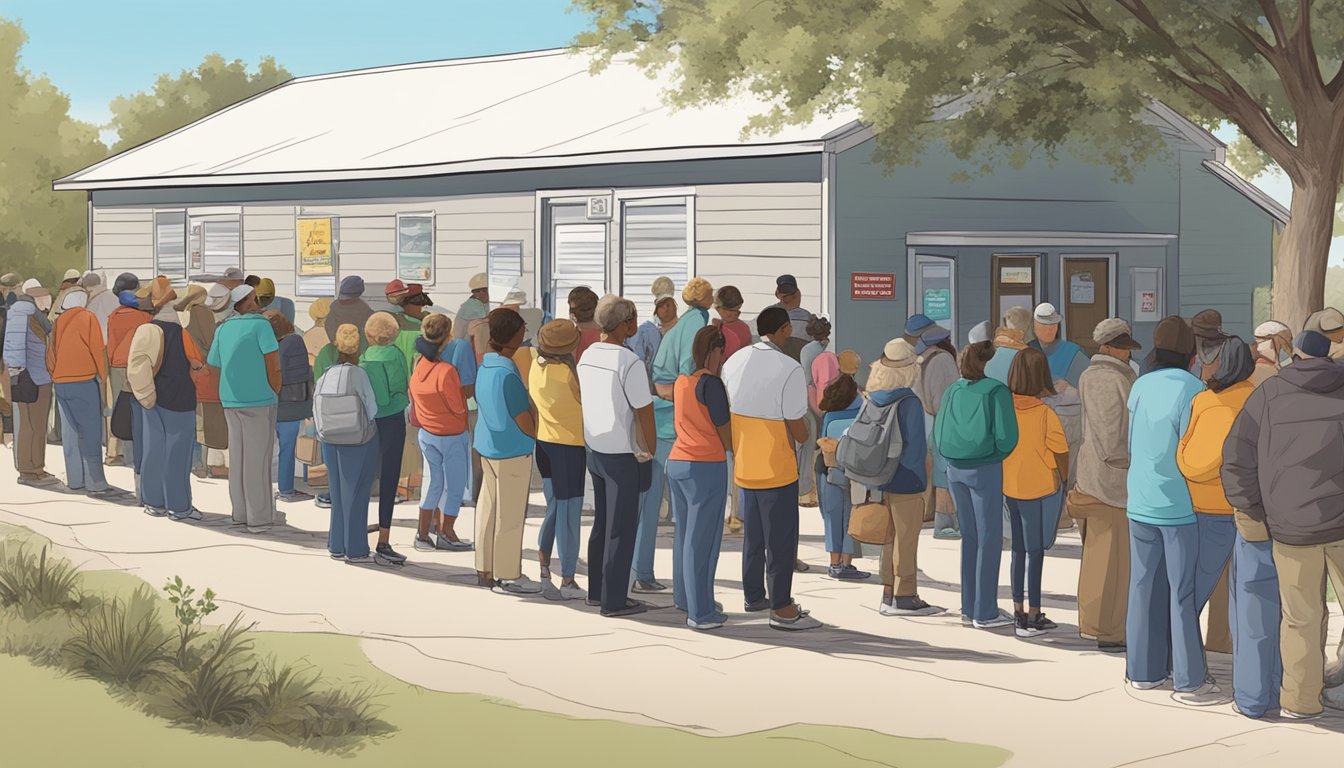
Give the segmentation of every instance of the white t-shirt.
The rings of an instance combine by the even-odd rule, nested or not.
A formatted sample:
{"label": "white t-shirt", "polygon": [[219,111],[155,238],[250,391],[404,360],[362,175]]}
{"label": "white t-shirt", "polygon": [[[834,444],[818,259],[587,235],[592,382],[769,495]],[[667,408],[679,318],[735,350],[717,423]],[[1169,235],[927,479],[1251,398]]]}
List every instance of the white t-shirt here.
{"label": "white t-shirt", "polygon": [[637,446],[635,435],[635,411],[653,404],[647,371],[641,359],[628,348],[598,341],[587,348],[577,366],[583,409],[583,424],[585,443],[590,450],[605,454],[635,454]]}
{"label": "white t-shirt", "polygon": [[806,383],[801,365],[771,343],[763,341],[741,350],[724,363],[721,376],[729,398],[731,412],[740,416],[777,421],[802,419],[808,411]]}

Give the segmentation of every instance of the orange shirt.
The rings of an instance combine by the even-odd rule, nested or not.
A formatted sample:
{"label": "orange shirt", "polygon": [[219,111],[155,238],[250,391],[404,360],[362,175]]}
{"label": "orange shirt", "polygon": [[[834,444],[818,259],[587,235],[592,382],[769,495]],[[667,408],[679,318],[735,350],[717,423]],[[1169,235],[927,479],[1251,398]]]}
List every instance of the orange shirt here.
{"label": "orange shirt", "polygon": [[102,332],[97,317],[83,307],[73,307],[66,310],[58,317],[47,353],[47,364],[54,383],[74,383],[86,381],[96,377],[106,382],[108,378],[108,366]]}
{"label": "orange shirt", "polygon": [[457,371],[450,363],[439,361],[431,361],[421,356],[416,365],[409,382],[409,393],[417,419],[423,429],[434,435],[445,436],[461,434],[467,430],[467,407]]}
{"label": "orange shirt", "polygon": [[[697,398],[697,387],[706,372],[700,371],[693,374],[680,376],[674,384],[674,422],[677,436],[668,459],[693,462],[726,462],[726,452],[708,406]],[[725,409],[727,404],[725,395],[723,402]]]}
{"label": "orange shirt", "polygon": [[1014,394],[1013,398],[1019,436],[1016,448],[1003,462],[1003,492],[1005,497],[1021,500],[1033,500],[1046,497],[1058,490],[1057,464],[1055,455],[1068,453],[1068,446],[1062,424],[1057,414],[1039,398]]}
{"label": "orange shirt", "polygon": [[593,323],[585,323],[578,326],[580,334],[580,342],[574,353],[576,363],[580,360],[584,352],[590,346],[600,340],[602,332],[600,327]]}
{"label": "orange shirt", "polygon": [[126,368],[131,340],[137,327],[150,322],[151,317],[149,313],[134,308],[122,306],[115,310],[109,317],[107,324],[107,335],[106,346],[111,368]]}
{"label": "orange shirt", "polygon": [[1196,395],[1191,404],[1191,414],[1188,427],[1180,442],[1177,454],[1177,465],[1186,479],[1194,510],[1202,513],[1232,515],[1233,509],[1226,497],[1221,479],[1224,445],[1234,422],[1256,387],[1249,381],[1242,381],[1220,392],[1206,390]]}

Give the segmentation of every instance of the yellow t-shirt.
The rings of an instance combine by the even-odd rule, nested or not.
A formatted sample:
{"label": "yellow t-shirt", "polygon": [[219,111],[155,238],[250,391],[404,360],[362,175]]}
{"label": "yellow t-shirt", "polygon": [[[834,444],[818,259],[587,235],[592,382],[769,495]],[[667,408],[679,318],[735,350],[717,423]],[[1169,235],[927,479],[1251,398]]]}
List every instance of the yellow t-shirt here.
{"label": "yellow t-shirt", "polygon": [[1068,453],[1068,446],[1062,424],[1057,414],[1038,398],[1019,395],[1013,395],[1019,434],[1016,449],[1003,461],[1003,492],[1005,497],[1020,500],[1034,500],[1046,497],[1058,490],[1056,454]]}
{"label": "yellow t-shirt", "polygon": [[533,359],[529,374],[526,378],[529,393],[536,407],[539,421],[537,435],[538,440],[555,444],[577,446],[584,446],[582,409],[578,394],[578,386],[573,372],[568,365],[557,362],[542,365],[538,359]]}
{"label": "yellow t-shirt", "polygon": [[788,433],[786,421],[750,417],[732,413],[731,421],[734,450],[734,479],[740,488],[752,490],[765,490],[783,487],[799,480],[796,454]]}

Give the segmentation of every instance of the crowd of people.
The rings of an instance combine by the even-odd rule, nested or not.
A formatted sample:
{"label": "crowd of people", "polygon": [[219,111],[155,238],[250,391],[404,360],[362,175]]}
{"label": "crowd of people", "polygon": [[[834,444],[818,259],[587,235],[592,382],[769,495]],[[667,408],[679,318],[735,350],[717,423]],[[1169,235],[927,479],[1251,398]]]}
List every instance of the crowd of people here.
{"label": "crowd of people", "polygon": [[[922,527],[960,545],[960,614],[965,625],[1031,639],[1059,628],[1043,611],[1043,573],[1058,531],[1077,525],[1082,545],[1077,595],[1079,632],[1101,651],[1126,655],[1126,683],[1143,691],[1170,685],[1175,701],[1198,707],[1233,700],[1241,715],[1309,719],[1344,702],[1344,668],[1326,663],[1326,578],[1344,587],[1344,371],[1331,354],[1344,339],[1344,314],[1330,308],[1313,314],[1300,332],[1270,320],[1247,341],[1225,333],[1217,310],[1160,321],[1147,356],[1124,319],[1105,318],[1090,333],[1094,354],[1060,335],[1062,316],[1048,303],[976,325],[960,350],[948,329],[914,314],[865,368],[857,351],[832,349],[830,321],[807,311],[795,277],[778,277],[775,303],[744,323],[742,291],[694,277],[679,290],[664,276],[651,285],[654,313],[641,324],[634,301],[578,287],[568,292],[568,318],[548,318],[515,287],[493,308],[486,274],[475,275],[457,312],[439,313],[423,285],[393,280],[384,291],[393,312],[373,311],[360,276],[345,276],[334,298],[312,302],[310,329],[296,330],[294,301],[276,296],[273,281],[232,269],[213,282],[183,286],[121,273],[108,289],[98,273],[69,271],[55,295],[35,280],[1,276],[5,418],[20,483],[140,506],[148,515],[195,522],[191,476],[228,478],[232,524],[261,535],[283,520],[275,501],[330,508],[328,550],[335,561],[396,566],[407,561],[390,540],[395,503],[419,499],[414,551],[473,551],[479,585],[505,595],[537,595],[559,569],[558,599],[584,600],[610,618],[640,614],[649,606],[631,595],[669,591],[691,630],[715,630],[730,620],[713,589],[723,537],[743,535],[742,591],[745,611],[766,613],[772,628],[797,632],[823,626],[793,599],[801,507],[820,507],[830,578],[865,582],[874,576],[855,567],[863,542],[880,547],[881,615],[926,616],[944,612],[918,594],[918,552]],[[537,542],[541,583],[523,574],[524,524],[534,470],[540,476],[546,511]],[[654,574],[656,535],[665,502],[673,525],[671,586]],[[1206,649],[1234,654],[1232,697],[1208,673]],[[584,501],[595,507],[587,542],[587,584],[578,584]],[[65,459],[64,484],[45,469],[47,443],[60,443]],[[110,486],[104,464],[132,466],[135,489]],[[474,541],[461,537],[455,524],[462,506],[475,506]],[[1011,613],[998,600],[1001,557],[1008,550]],[[295,487],[300,465],[310,487],[327,489],[315,497]]]}

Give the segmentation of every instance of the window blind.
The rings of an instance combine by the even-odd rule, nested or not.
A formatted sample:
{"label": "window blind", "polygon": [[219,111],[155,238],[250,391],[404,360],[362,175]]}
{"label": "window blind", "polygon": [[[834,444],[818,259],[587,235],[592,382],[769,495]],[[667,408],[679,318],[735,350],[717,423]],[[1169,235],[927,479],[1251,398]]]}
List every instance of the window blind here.
{"label": "window blind", "polygon": [[155,272],[168,277],[174,282],[180,284],[186,281],[187,236],[186,231],[186,216],[184,211],[155,213]]}
{"label": "window blind", "polygon": [[688,227],[687,206],[685,198],[629,202],[623,206],[622,225],[622,293],[636,304],[641,321],[653,316],[654,300],[650,288],[654,280],[661,276],[671,277],[678,293],[690,278],[690,255],[688,245]]}

